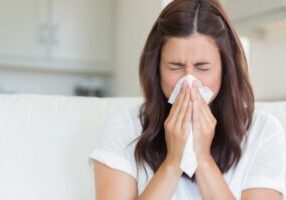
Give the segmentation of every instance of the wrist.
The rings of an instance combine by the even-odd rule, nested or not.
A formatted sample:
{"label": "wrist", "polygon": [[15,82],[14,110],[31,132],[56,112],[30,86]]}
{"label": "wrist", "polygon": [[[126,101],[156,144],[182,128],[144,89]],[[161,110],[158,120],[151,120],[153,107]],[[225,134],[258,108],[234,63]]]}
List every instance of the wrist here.
{"label": "wrist", "polygon": [[167,173],[172,174],[177,176],[181,176],[183,172],[180,168],[180,164],[177,162],[173,161],[170,159],[166,158],[163,162],[162,165]]}
{"label": "wrist", "polygon": [[210,154],[206,154],[206,155],[201,156],[197,158],[197,161],[198,165],[208,165],[212,164],[213,160],[213,158]]}

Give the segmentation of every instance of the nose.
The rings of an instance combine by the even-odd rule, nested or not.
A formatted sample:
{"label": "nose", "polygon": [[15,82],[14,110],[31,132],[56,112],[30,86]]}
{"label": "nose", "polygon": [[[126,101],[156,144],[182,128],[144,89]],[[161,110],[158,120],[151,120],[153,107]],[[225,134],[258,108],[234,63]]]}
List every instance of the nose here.
{"label": "nose", "polygon": [[196,78],[192,84],[192,85],[195,84],[200,85],[200,82],[198,74],[196,74],[195,69],[192,65],[188,65],[190,66],[185,67],[185,75],[184,73],[185,77],[187,75],[191,75],[195,77]]}
{"label": "nose", "polygon": [[191,75],[195,76],[194,73],[194,67],[190,65],[189,65],[185,67],[185,75]]}

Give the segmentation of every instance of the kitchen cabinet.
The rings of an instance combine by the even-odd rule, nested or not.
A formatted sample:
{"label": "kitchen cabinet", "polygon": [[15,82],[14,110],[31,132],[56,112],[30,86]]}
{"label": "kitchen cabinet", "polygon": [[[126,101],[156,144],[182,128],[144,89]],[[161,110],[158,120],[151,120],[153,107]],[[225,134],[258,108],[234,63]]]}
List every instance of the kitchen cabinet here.
{"label": "kitchen cabinet", "polygon": [[55,0],[1,0],[0,13],[0,67],[6,67],[68,71],[92,73],[111,73],[111,63],[113,55],[113,35],[114,31],[113,18],[114,1],[110,0]]}

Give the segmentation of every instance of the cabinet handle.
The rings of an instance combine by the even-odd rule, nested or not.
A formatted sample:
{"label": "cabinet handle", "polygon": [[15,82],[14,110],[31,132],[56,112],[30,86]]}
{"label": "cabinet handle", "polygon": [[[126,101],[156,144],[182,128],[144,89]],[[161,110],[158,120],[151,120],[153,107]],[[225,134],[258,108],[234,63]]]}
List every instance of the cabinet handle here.
{"label": "cabinet handle", "polygon": [[50,41],[52,46],[58,46],[59,44],[59,25],[57,24],[52,24],[51,27],[51,31],[50,29],[51,36],[50,34],[51,38],[50,39],[52,40]]}
{"label": "cabinet handle", "polygon": [[59,25],[55,24],[50,25],[45,23],[41,24],[40,24],[38,32],[38,40],[40,45],[47,46],[58,46],[59,44]]}
{"label": "cabinet handle", "polygon": [[40,24],[38,32],[38,40],[39,44],[44,46],[48,45],[49,39],[49,28],[48,24],[44,23],[42,24]]}

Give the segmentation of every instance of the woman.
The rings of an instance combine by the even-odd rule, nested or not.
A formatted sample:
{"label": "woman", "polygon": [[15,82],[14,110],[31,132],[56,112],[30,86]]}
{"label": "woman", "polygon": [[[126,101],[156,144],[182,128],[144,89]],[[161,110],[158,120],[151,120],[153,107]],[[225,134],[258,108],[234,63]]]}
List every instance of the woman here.
{"label": "woman", "polygon": [[[285,134],[281,125],[278,120],[268,113],[254,109],[254,97],[248,74],[248,69],[244,53],[239,39],[230,21],[218,0],[174,0],[162,12],[156,21],[147,40],[141,57],[139,75],[144,94],[144,103],[140,106],[120,107],[104,125],[101,134],[103,136],[91,155],[94,164],[97,200],[108,199],[121,199],[125,200],[138,199],[220,199],[260,199],[282,199],[285,194],[285,151]],[[193,75],[214,92],[213,96],[209,105],[204,102],[196,87],[184,87],[173,105],[167,103],[170,96],[178,80],[188,74]],[[192,177],[188,177],[180,168],[180,163],[190,127],[190,120],[193,121],[193,134],[194,150],[198,163],[197,169]]]}

